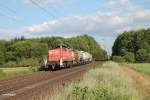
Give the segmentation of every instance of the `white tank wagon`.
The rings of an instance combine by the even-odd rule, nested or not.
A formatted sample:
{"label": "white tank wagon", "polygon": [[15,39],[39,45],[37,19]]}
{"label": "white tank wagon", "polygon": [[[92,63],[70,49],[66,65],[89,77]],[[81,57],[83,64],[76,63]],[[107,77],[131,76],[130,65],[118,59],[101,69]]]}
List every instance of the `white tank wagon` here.
{"label": "white tank wagon", "polygon": [[77,62],[78,64],[82,64],[83,62],[83,52],[81,51],[76,51],[77,55]]}
{"label": "white tank wagon", "polygon": [[83,63],[88,63],[92,61],[92,55],[90,53],[83,51],[78,51],[78,58],[79,62],[85,64]]}
{"label": "white tank wagon", "polygon": [[87,63],[92,61],[92,55],[90,53],[82,51],[82,57],[84,62]]}
{"label": "white tank wagon", "polygon": [[85,64],[91,62],[92,60],[93,59],[91,54],[87,52],[81,51],[76,50],[76,52],[75,50],[77,57],[76,55],[76,60],[77,64]]}

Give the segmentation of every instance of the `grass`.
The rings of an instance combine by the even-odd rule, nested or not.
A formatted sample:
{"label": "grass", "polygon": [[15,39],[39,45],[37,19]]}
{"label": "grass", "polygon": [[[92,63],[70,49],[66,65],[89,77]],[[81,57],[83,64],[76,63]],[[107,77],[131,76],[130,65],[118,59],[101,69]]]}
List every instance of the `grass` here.
{"label": "grass", "polygon": [[118,64],[113,62],[109,62],[104,64],[99,68],[97,68],[89,70],[83,77],[83,78],[80,82],[76,83],[70,83],[70,85],[66,86],[60,93],[60,91],[50,99],[55,100],[141,100],[142,98],[138,93],[134,85],[135,84],[131,77],[129,76],[124,72],[123,72]]}
{"label": "grass", "polygon": [[148,75],[150,75],[150,63],[138,63],[134,64],[128,64],[130,67],[136,70],[144,73]]}
{"label": "grass", "polygon": [[38,71],[38,68],[36,67],[17,67],[15,68],[0,68],[0,78],[9,77],[11,77],[19,75],[31,74],[32,73]]}

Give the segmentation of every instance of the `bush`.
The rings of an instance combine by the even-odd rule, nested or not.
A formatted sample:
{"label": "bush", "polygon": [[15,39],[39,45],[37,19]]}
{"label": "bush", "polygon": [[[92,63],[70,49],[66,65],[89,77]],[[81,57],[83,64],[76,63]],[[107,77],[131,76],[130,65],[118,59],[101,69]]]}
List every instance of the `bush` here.
{"label": "bush", "polygon": [[18,62],[17,66],[20,67],[25,67],[34,66],[38,66],[39,64],[37,59],[30,58],[28,59],[24,59],[19,62]]}
{"label": "bush", "polygon": [[38,67],[31,67],[30,65],[29,70],[33,71],[31,72],[36,72],[40,70],[40,68]]}
{"label": "bush", "polygon": [[148,55],[147,62],[150,63],[150,52]]}
{"label": "bush", "polygon": [[113,56],[112,59],[113,61],[118,62],[125,62],[125,59],[123,57],[119,56]]}
{"label": "bush", "polygon": [[136,54],[136,59],[137,61],[143,63],[141,62],[146,62],[147,58],[148,55],[146,50],[144,49],[139,49]]}
{"label": "bush", "polygon": [[0,77],[2,77],[6,76],[6,73],[4,72],[2,72],[4,71],[0,69]]}
{"label": "bush", "polygon": [[124,58],[126,62],[135,62],[135,57],[133,53],[129,52],[127,53],[122,57]]}
{"label": "bush", "polygon": [[10,61],[2,65],[2,67],[16,67],[16,62],[12,61]]}

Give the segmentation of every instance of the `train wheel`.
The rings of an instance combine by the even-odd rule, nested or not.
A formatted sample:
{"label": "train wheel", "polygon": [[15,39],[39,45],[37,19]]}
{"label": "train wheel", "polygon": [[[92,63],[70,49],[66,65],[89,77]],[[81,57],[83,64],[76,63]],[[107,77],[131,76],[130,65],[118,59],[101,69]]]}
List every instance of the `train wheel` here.
{"label": "train wheel", "polygon": [[56,70],[55,69],[55,65],[52,65],[51,68],[52,71]]}
{"label": "train wheel", "polygon": [[62,64],[64,65],[64,68],[67,68],[67,63]]}
{"label": "train wheel", "polygon": [[67,66],[67,68],[70,68],[70,63],[68,63]]}
{"label": "train wheel", "polygon": [[60,70],[61,69],[59,65],[55,65],[55,70]]}

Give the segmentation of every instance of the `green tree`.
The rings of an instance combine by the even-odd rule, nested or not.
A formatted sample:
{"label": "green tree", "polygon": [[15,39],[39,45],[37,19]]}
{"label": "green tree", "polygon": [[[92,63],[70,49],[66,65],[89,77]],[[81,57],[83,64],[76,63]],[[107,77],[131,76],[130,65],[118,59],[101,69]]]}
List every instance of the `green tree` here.
{"label": "green tree", "polygon": [[129,58],[127,54],[126,56],[126,53],[130,52],[134,54],[130,55],[131,56],[134,58],[132,55],[135,54],[133,55],[137,57],[136,58],[135,61],[138,62],[142,62],[146,61],[144,57],[143,60],[141,61],[138,60],[143,58],[138,57],[141,56],[142,54],[140,55],[139,53],[143,52],[141,51],[139,52],[140,49],[144,49],[143,53],[148,52],[146,53],[150,53],[150,28],[147,29],[142,29],[134,31],[126,31],[119,35],[115,41],[112,49],[112,56],[120,56],[125,57],[126,61],[130,62],[132,60],[127,58]]}
{"label": "green tree", "polygon": [[146,62],[148,55],[146,50],[144,49],[139,49],[136,54],[136,58],[138,62]]}
{"label": "green tree", "polygon": [[6,62],[11,61],[17,61],[17,59],[15,55],[16,55],[15,52],[9,51],[5,53],[5,60]]}
{"label": "green tree", "polygon": [[148,55],[147,62],[150,63],[150,52]]}
{"label": "green tree", "polygon": [[124,58],[126,62],[133,62],[131,63],[135,62],[135,57],[134,53],[130,52],[128,52],[122,57]]}
{"label": "green tree", "polygon": [[0,65],[4,65],[3,64],[5,61],[5,41],[0,41]]}
{"label": "green tree", "polygon": [[5,58],[3,52],[0,52],[0,65],[3,65]]}
{"label": "green tree", "polygon": [[120,56],[113,56],[112,59],[113,61],[118,62],[125,62],[124,58]]}

